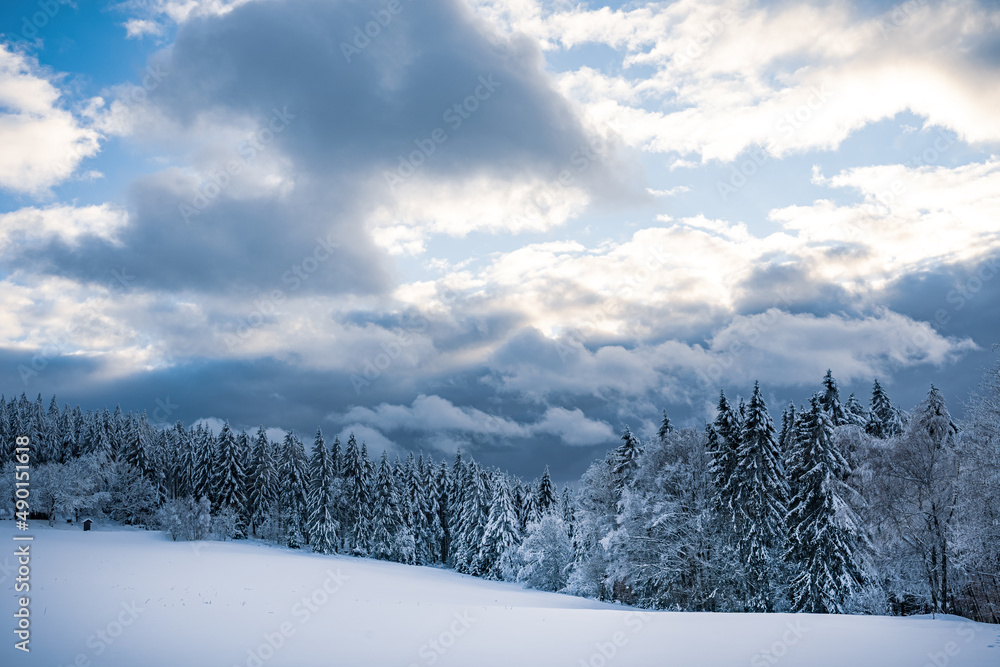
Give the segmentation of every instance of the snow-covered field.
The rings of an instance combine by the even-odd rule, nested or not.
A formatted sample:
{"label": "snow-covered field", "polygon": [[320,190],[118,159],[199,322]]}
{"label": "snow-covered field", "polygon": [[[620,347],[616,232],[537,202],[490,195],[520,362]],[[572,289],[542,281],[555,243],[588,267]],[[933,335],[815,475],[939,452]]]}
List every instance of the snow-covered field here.
{"label": "snow-covered field", "polygon": [[285,550],[252,543],[175,543],[159,532],[32,527],[30,656],[14,649],[15,565],[12,521],[0,521],[2,606],[7,625],[0,665],[73,665],[266,667],[281,665],[420,666],[424,665],[489,666],[539,665],[648,667],[767,665],[823,667],[955,665],[985,667],[1000,666],[1000,627],[977,624],[951,617],[934,619],[798,615],[762,615],[643,612],[567,596],[522,590],[516,585],[483,581],[444,570]]}

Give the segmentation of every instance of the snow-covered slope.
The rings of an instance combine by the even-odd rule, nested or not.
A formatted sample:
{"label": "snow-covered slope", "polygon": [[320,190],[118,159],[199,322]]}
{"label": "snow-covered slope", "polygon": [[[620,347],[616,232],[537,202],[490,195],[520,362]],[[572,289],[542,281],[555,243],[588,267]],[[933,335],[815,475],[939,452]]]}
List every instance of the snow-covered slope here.
{"label": "snow-covered slope", "polygon": [[798,615],[762,615],[643,612],[567,596],[522,590],[516,585],[487,582],[440,569],[411,567],[348,557],[322,556],[247,543],[174,543],[159,532],[32,528],[30,656],[14,649],[14,528],[10,521],[0,521],[0,567],[6,623],[0,665],[73,665],[267,667],[282,665],[421,666],[425,665],[488,666],[565,665],[569,667],[739,665],[924,667],[1000,665],[1000,627],[976,624],[955,618],[896,618]]}

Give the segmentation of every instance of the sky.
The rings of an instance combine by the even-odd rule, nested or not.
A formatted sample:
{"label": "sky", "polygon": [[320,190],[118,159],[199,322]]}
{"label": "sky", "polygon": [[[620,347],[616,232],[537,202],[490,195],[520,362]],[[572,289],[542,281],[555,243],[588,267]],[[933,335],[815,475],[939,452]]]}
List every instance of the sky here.
{"label": "sky", "polygon": [[776,420],[789,401],[804,402],[831,368],[843,391],[867,403],[876,377],[900,407],[911,409],[935,383],[957,413],[994,358],[1000,315],[1000,5],[972,0],[814,3],[737,0],[575,4],[561,0],[16,0],[0,6],[0,393],[42,395],[89,409],[146,410],[152,420],[296,431],[308,442],[319,426],[328,440],[354,432],[372,451],[451,458],[458,450],[530,478],[549,465],[556,480],[574,479],[628,427],[650,438],[665,409],[677,426],[702,427],[723,388],[729,397],[747,396],[758,380]]}

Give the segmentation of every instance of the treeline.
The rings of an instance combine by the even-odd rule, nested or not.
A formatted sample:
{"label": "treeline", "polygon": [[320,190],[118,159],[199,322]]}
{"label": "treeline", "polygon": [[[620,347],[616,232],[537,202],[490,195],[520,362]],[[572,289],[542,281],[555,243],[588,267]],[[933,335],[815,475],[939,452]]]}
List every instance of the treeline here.
{"label": "treeline", "polygon": [[[59,520],[87,515],[167,530],[176,539],[260,539],[323,553],[343,553],[413,564],[444,564],[468,574],[650,608],[707,611],[794,611],[883,614],[954,613],[989,622],[1000,622],[1000,366],[971,398],[964,423],[953,422],[941,393],[932,386],[925,400],[907,414],[894,405],[876,380],[867,407],[852,395],[843,402],[831,372],[807,404],[786,406],[776,427],[756,384],[748,400],[731,401],[721,393],[715,418],[702,429],[675,429],[665,413],[657,434],[644,443],[626,426],[619,445],[590,467],[576,486],[557,493],[547,471],[532,484],[459,455],[450,464],[422,456],[372,461],[363,442],[327,443],[317,430],[310,452],[293,432],[273,443],[262,427],[254,434],[225,425],[217,435],[204,427],[151,428],[143,414],[88,412],[26,399],[0,400],[0,433],[10,462],[16,435],[29,435],[33,447],[32,506],[36,518]],[[0,492],[12,505],[12,474],[4,471]]]}
{"label": "treeline", "polygon": [[307,547],[321,553],[346,553],[414,564],[445,563],[463,572],[500,579],[517,577],[513,556],[527,528],[558,503],[547,467],[540,479],[529,485],[499,470],[486,469],[459,454],[451,465],[413,454],[390,462],[384,453],[376,462],[351,434],[345,446],[337,439],[328,444],[318,429],[309,452],[293,431],[274,443],[261,426],[255,434],[232,430],[228,421],[217,435],[202,425],[186,428],[181,422],[163,430],[150,425],[145,413],[95,412],[66,407],[60,410],[54,396],[46,410],[41,396],[32,402],[23,393],[19,399],[0,398],[0,430],[7,464],[0,485],[8,516],[13,513],[13,458],[15,437],[26,435],[30,441],[32,468],[32,518],[53,522],[91,517],[168,530],[175,539],[239,539],[255,537],[296,548]]}
{"label": "treeline", "polygon": [[940,390],[932,386],[926,398],[908,414],[894,407],[877,380],[867,409],[853,397],[842,403],[836,381],[828,371],[821,389],[805,405],[785,407],[778,427],[771,420],[760,387],[755,385],[749,400],[733,404],[721,393],[715,418],[703,431],[674,429],[665,415],[658,435],[644,446],[627,429],[620,446],[586,471],[578,491],[573,531],[575,551],[564,591],[666,610],[904,614],[941,612],[959,614],[984,622],[1000,621],[1000,367],[990,372],[980,392],[973,396],[962,428],[952,420]]}

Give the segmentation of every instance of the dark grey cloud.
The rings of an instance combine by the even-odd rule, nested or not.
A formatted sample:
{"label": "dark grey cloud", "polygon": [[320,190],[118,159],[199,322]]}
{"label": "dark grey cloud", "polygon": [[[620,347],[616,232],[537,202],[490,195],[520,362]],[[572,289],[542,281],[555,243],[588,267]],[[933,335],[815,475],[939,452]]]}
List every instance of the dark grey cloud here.
{"label": "dark grey cloud", "polygon": [[[402,0],[401,11],[390,19],[359,53],[343,53],[373,21],[372,12],[386,11],[384,2],[329,2],[325,0],[289,0],[248,4],[224,16],[187,22],[178,32],[175,43],[164,57],[163,67],[169,74],[149,98],[170,116],[189,125],[207,111],[239,112],[265,118],[275,109],[286,109],[295,115],[283,146],[300,167],[316,175],[395,166],[399,155],[411,152],[438,127],[449,137],[427,161],[425,169],[452,173],[468,169],[530,170],[561,165],[587,139],[566,103],[552,90],[544,74],[541,53],[528,39],[503,42],[473,18],[469,9],[457,0],[426,3]],[[472,96],[466,109],[453,110]]]}
{"label": "dark grey cloud", "polygon": [[[798,259],[791,263],[774,257],[776,261],[763,263],[754,269],[746,279],[741,282],[734,306],[735,311],[740,314],[753,314],[775,307],[791,313],[809,313],[820,317],[834,313],[855,310],[854,300],[843,287],[838,284],[812,279],[807,261]],[[856,246],[837,246],[829,251],[835,254],[841,253],[851,255],[861,252]]]}
{"label": "dark grey cloud", "polygon": [[130,224],[121,235],[119,245],[96,239],[71,247],[57,241],[33,254],[22,255],[18,264],[88,281],[107,282],[109,267],[124,267],[133,278],[128,288],[169,292],[184,290],[252,294],[277,288],[287,292],[339,292],[370,293],[380,291],[390,284],[384,259],[352,218],[324,215],[324,211],[344,212],[356,208],[343,193],[322,194],[315,191],[301,197],[236,200],[220,196],[187,224],[179,213],[179,205],[190,203],[196,185],[169,172],[140,178],[130,187]]}
{"label": "dark grey cloud", "polygon": [[1000,254],[984,254],[967,262],[949,264],[905,276],[889,284],[877,299],[888,307],[912,318],[929,322],[939,334],[947,336],[968,336],[980,347],[979,351],[968,353],[952,366],[938,369],[917,368],[900,370],[895,374],[894,383],[901,404],[907,408],[923,397],[931,382],[943,390],[955,414],[962,414],[964,401],[981,380],[984,370],[996,364],[995,347],[1000,341]]}
{"label": "dark grey cloud", "polygon": [[[426,3],[402,0],[401,10],[374,34],[372,12],[386,11],[384,3],[287,0],[246,4],[225,15],[188,20],[178,30],[174,43],[151,60],[160,80],[148,93],[148,103],[158,121],[139,123],[152,145],[183,147],[207,125],[225,129],[228,123],[258,123],[257,141],[243,142],[212,162],[214,174],[237,155],[254,161],[261,152],[283,159],[282,174],[293,185],[291,191],[249,193],[235,185],[217,188],[174,169],[137,178],[129,191],[129,225],[116,245],[97,238],[71,248],[56,242],[12,260],[15,265],[88,280],[103,280],[110,266],[128,266],[137,276],[137,287],[154,290],[247,293],[274,287],[365,294],[385,291],[394,282],[385,255],[371,243],[362,226],[367,211],[388,197],[396,177],[409,177],[412,167],[425,177],[445,179],[483,174],[502,179],[530,176],[553,181],[589,139],[567,103],[551,87],[538,46],[526,38],[500,39],[475,18],[459,0]],[[313,254],[318,238],[337,243],[337,252],[304,282],[285,276]],[[608,162],[595,161],[574,177],[574,185],[609,191],[616,182]]]}

